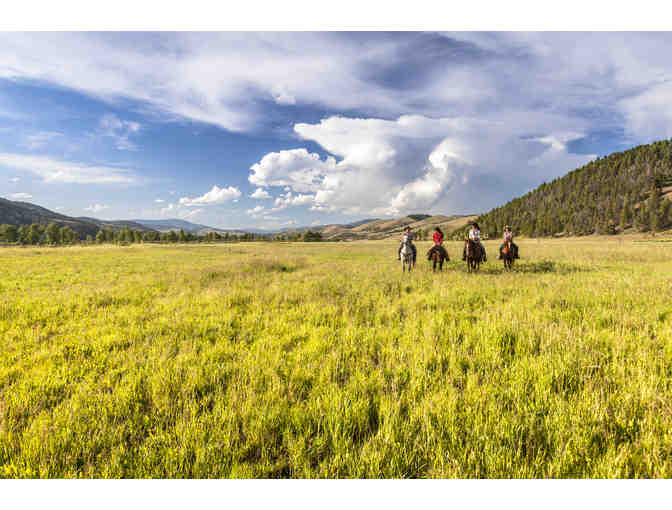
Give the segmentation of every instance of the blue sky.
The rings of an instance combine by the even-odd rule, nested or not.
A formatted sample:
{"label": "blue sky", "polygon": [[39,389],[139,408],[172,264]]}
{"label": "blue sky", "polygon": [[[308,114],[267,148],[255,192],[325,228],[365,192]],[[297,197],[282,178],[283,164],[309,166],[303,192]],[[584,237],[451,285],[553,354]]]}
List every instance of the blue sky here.
{"label": "blue sky", "polygon": [[270,229],[417,213],[448,214],[483,212],[590,161],[597,156],[672,136],[672,59],[668,57],[671,33],[376,32],[212,32],[202,33],[90,32],[0,33],[0,197],[31,202],[71,215],[115,219],[176,217],[223,228],[250,227]]}

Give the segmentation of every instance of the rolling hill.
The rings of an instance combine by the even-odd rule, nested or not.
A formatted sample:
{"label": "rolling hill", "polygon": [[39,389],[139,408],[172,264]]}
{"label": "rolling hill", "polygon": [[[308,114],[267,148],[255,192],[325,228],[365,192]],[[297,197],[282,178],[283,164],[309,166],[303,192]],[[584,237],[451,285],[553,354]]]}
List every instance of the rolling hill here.
{"label": "rolling hill", "polygon": [[416,215],[410,215],[405,217],[393,219],[370,219],[344,225],[336,224],[302,228],[283,231],[283,233],[290,235],[294,233],[310,230],[321,233],[324,239],[329,240],[375,240],[399,237],[407,225],[417,232],[424,231],[431,231],[438,225],[446,234],[465,225],[477,216],[472,215],[468,216]]}
{"label": "rolling hill", "polygon": [[0,224],[8,224],[18,226],[36,224],[45,226],[51,223],[56,223],[59,227],[66,226],[78,234],[81,239],[88,235],[95,236],[101,228],[117,231],[127,227],[138,230],[146,231],[151,229],[136,223],[127,221],[106,221],[85,217],[76,218],[63,215],[37,205],[26,202],[14,201],[0,198]]}
{"label": "rolling hill", "polygon": [[[661,231],[672,227],[672,139],[640,146],[599,158],[549,183],[544,183],[525,195],[481,215],[477,219],[482,232],[490,236],[500,236],[504,225],[508,224],[519,234],[535,237],[567,235],[614,234],[625,232]],[[461,237],[465,234],[461,228],[452,233],[454,237]]]}

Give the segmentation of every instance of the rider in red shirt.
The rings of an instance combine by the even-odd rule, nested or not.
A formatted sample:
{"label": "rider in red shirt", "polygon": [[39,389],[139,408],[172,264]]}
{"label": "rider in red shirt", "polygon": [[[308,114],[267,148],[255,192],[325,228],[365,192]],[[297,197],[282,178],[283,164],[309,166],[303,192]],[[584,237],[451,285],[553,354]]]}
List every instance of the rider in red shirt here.
{"label": "rider in red shirt", "polygon": [[437,245],[442,245],[443,241],[443,234],[440,228],[436,226],[433,236],[433,242]]}

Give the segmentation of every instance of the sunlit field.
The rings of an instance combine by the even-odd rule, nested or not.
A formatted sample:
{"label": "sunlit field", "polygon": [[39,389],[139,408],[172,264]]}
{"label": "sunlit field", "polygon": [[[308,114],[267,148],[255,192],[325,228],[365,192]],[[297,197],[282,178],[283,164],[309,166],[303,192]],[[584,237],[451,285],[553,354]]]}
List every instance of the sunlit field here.
{"label": "sunlit field", "polygon": [[0,248],[0,477],[515,477],[672,477],[672,243],[588,238],[576,240],[519,240],[521,259],[510,274],[496,258],[498,242],[487,242],[489,260],[476,275],[467,274],[459,243],[448,244],[451,262],[434,275],[424,255],[430,243],[418,243],[418,268],[403,276],[393,242],[193,245]]}

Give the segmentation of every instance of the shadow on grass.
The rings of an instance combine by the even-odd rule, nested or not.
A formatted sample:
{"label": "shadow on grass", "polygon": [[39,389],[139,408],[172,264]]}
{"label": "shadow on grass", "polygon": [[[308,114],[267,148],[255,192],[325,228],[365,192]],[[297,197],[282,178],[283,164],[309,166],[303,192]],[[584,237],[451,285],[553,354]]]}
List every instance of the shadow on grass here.
{"label": "shadow on grass", "polygon": [[[481,265],[477,274],[485,274],[489,275],[504,274],[543,274],[547,273],[564,274],[592,271],[590,268],[574,264],[546,260],[526,262],[522,262],[518,261],[511,270],[504,269],[502,261],[494,260]],[[444,270],[468,273],[467,269],[466,262],[459,261],[450,263],[447,268],[444,265]]]}

